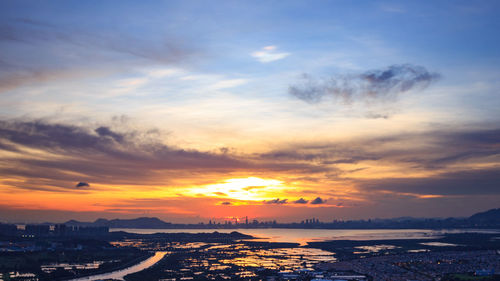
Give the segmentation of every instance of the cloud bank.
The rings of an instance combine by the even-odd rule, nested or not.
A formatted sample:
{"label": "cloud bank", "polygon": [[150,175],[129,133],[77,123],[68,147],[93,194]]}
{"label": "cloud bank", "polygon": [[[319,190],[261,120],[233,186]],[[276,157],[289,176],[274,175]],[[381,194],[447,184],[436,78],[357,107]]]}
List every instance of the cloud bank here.
{"label": "cloud bank", "polygon": [[[86,193],[123,187],[144,190],[161,187],[162,192],[187,183],[200,186],[214,183],[214,179],[255,176],[267,178],[279,178],[287,188],[278,198],[255,202],[259,205],[272,205],[297,208],[312,205],[339,207],[338,202],[342,202],[344,209],[386,202],[390,198],[416,204],[414,200],[451,200],[457,198],[479,196],[500,196],[498,186],[500,182],[500,129],[483,128],[454,130],[441,128],[437,130],[417,133],[354,139],[346,141],[283,144],[281,149],[258,154],[227,151],[202,151],[167,145],[156,135],[150,136],[148,132],[124,129],[118,130],[107,125],[86,126],[52,123],[40,120],[5,120],[0,122],[0,174],[4,175],[0,183],[11,190],[33,190],[43,192],[53,192]],[[238,204],[231,204],[229,193],[221,193],[213,205],[236,208]],[[246,193],[261,190],[262,186],[250,185],[242,188]],[[391,174],[378,173],[380,168],[391,170]]]}

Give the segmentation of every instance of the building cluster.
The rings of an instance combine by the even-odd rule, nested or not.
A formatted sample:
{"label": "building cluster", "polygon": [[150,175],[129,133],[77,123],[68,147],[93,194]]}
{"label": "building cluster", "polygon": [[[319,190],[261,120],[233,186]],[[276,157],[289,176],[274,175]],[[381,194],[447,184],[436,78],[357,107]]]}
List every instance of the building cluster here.
{"label": "building cluster", "polygon": [[13,224],[6,224],[0,223],[0,235],[5,236],[15,236],[17,233],[17,226]]}
{"label": "building cluster", "polygon": [[59,224],[54,226],[54,230],[53,233],[58,236],[98,236],[105,235],[109,233],[109,227],[105,226],[68,226],[63,224]]}
{"label": "building cluster", "polygon": [[209,220],[207,224],[201,223],[198,224],[202,226],[215,227],[269,227],[274,227],[278,225],[278,223],[276,220],[264,221],[260,221],[256,219],[251,220],[251,222],[246,216],[245,218],[240,220],[239,218],[235,217],[231,218],[228,218],[221,222],[222,221],[213,220]]}
{"label": "building cluster", "polygon": [[58,237],[71,236],[97,236],[104,235],[109,233],[109,227],[101,226],[97,227],[91,226],[70,226],[63,224],[50,225],[46,224],[28,224],[23,227],[19,227],[14,224],[0,224],[0,236],[7,236],[38,237],[45,237],[54,236]]}
{"label": "building cluster", "polygon": [[308,219],[301,221],[301,224],[318,224],[320,223],[319,219],[313,218],[312,219]]}
{"label": "building cluster", "polygon": [[276,281],[291,280],[304,281],[302,280],[321,281],[364,281],[368,280],[367,276],[359,274],[354,274],[347,272],[329,272],[314,270],[301,269],[290,272],[284,271],[272,276],[266,277],[267,281]]}
{"label": "building cluster", "polygon": [[325,269],[342,270],[350,270],[371,276],[375,280],[420,280],[424,281],[439,280],[446,274],[465,273],[474,273],[477,275],[492,275],[496,272],[500,272],[500,256],[498,252],[494,250],[485,250],[481,251],[463,251],[441,252],[412,253],[397,255],[392,255],[372,257],[339,262],[321,266]]}

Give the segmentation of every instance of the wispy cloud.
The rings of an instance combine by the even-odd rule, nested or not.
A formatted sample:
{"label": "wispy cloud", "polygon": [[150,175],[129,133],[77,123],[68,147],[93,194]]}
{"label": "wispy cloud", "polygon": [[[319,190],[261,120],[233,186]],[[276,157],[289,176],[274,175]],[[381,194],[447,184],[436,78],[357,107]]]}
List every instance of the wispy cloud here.
{"label": "wispy cloud", "polygon": [[384,69],[367,71],[362,73],[346,75],[337,75],[321,80],[316,79],[304,73],[301,83],[289,86],[288,90],[291,95],[297,98],[310,103],[319,103],[325,98],[330,98],[334,100],[340,100],[347,104],[357,100],[387,100],[392,98],[396,98],[399,94],[415,89],[423,89],[441,77],[438,73],[429,72],[425,67],[408,64],[392,65]]}
{"label": "wispy cloud", "polygon": [[291,54],[287,52],[280,52],[278,51],[276,46],[270,45],[272,46],[267,46],[262,48],[261,50],[253,52],[251,55],[255,58],[260,62],[262,63],[266,63],[275,61],[283,59],[289,56]]}
{"label": "wispy cloud", "polygon": [[369,112],[365,114],[365,117],[369,119],[389,119],[391,115],[384,113]]}
{"label": "wispy cloud", "polygon": [[219,81],[212,85],[207,88],[215,90],[222,89],[231,88],[239,86],[244,84],[248,82],[248,80],[246,79],[228,79],[220,81]]}
{"label": "wispy cloud", "polygon": [[0,42],[6,43],[0,45],[0,91],[10,90],[25,85],[63,79],[93,75],[97,73],[120,70],[120,66],[127,65],[127,67],[138,64],[163,65],[170,65],[185,61],[196,52],[192,47],[185,44],[178,38],[174,39],[165,34],[164,39],[145,39],[119,32],[89,30],[83,27],[69,26],[25,19],[17,19],[0,22]]}
{"label": "wispy cloud", "polygon": [[392,13],[402,14],[407,13],[406,9],[398,5],[392,4],[386,4],[388,3],[380,5],[380,9],[385,12]]}

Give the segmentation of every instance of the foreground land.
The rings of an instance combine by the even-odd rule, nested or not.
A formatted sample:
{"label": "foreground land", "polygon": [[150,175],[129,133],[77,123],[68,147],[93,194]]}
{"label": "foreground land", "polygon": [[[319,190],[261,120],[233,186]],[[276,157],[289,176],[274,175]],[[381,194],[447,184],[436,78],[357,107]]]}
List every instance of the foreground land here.
{"label": "foreground land", "polygon": [[361,241],[343,240],[311,242],[304,246],[293,243],[273,243],[259,240],[240,233],[210,233],[190,234],[186,233],[134,234],[123,232],[113,232],[99,238],[63,237],[21,237],[0,239],[4,251],[0,252],[0,280],[64,280],[116,270],[140,262],[158,251],[166,252],[165,257],[151,267],[124,277],[126,281],[169,280],[311,280],[315,279],[330,280],[500,280],[496,273],[500,272],[500,240],[497,234],[464,233],[456,234],[447,234],[440,238],[432,239],[370,240]]}

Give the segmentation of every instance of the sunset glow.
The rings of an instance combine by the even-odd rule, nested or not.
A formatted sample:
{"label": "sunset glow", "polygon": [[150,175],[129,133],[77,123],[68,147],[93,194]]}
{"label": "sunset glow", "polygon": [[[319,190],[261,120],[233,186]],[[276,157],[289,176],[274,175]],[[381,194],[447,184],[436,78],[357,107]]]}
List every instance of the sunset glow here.
{"label": "sunset glow", "polygon": [[463,216],[497,206],[500,201],[500,140],[499,27],[497,2],[444,2],[437,8],[415,2],[288,1],[255,3],[250,1],[155,1],[149,2],[7,1],[0,3],[0,219],[7,222],[85,220],[146,216],[156,216],[166,221],[196,223],[229,218],[292,222],[314,217],[322,220],[380,218],[400,216],[434,217]]}
{"label": "sunset glow", "polygon": [[247,178],[237,178],[224,180],[223,183],[206,185],[201,187],[196,187],[188,190],[188,194],[207,196],[212,196],[218,198],[225,198],[246,201],[259,201],[271,199],[277,195],[283,194],[284,187],[281,181],[269,179],[264,179],[253,177]]}

